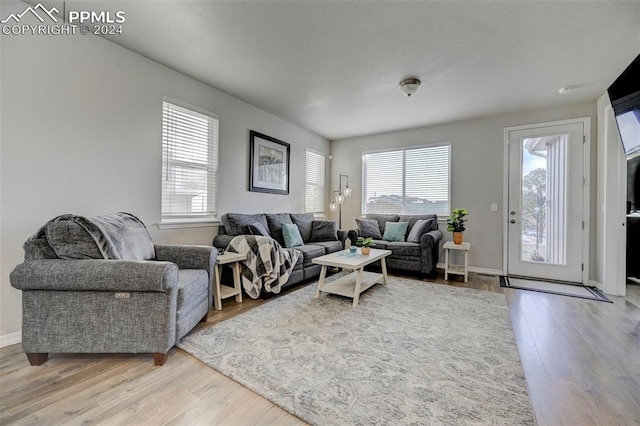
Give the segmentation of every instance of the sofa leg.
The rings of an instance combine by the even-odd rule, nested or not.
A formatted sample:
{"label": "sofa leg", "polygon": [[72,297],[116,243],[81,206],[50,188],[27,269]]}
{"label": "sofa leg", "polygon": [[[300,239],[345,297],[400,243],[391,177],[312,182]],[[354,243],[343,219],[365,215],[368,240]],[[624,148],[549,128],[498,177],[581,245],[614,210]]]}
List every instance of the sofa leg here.
{"label": "sofa leg", "polygon": [[26,353],[26,355],[31,366],[38,366],[43,364],[47,361],[48,357],[48,353]]}
{"label": "sofa leg", "polygon": [[207,321],[208,314],[205,314],[201,320],[200,321],[200,322],[204,323],[208,322]]}
{"label": "sofa leg", "polygon": [[168,358],[168,353],[153,353],[153,357],[155,366],[163,366],[167,360]]}

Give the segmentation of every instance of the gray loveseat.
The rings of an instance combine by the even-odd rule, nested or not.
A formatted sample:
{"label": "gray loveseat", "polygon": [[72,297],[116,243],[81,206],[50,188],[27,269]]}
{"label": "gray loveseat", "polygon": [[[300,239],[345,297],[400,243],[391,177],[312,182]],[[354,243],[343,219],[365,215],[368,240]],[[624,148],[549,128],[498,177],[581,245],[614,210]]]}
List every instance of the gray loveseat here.
{"label": "gray loveseat", "polygon": [[22,345],[32,366],[46,362],[49,353],[153,353],[155,365],[163,365],[172,346],[206,316],[212,305],[212,280],[217,251],[209,246],[154,245],[144,225],[134,216],[126,213],[89,217],[64,215],[50,221],[25,243],[25,261],[10,273],[11,285],[22,291],[23,311]]}
{"label": "gray loveseat", "polygon": [[[358,219],[360,227],[347,233],[352,245],[356,244],[357,236],[374,237],[375,248],[391,250],[392,254],[386,258],[386,263],[389,268],[408,271],[418,272],[429,275],[435,275],[439,252],[439,242],[444,236],[438,228],[437,216],[432,214],[425,215],[367,214],[365,217],[366,221]],[[385,236],[385,227],[387,222],[408,222],[407,228],[403,241],[387,241],[379,237]],[[421,230],[416,229],[412,234],[413,227],[421,220]],[[367,228],[373,225],[377,226],[377,234],[375,229]],[[407,241],[411,235],[413,241]]]}
{"label": "gray loveseat", "polygon": [[326,225],[335,225],[334,221],[315,220],[313,213],[264,213],[254,214],[228,213],[220,217],[223,225],[218,228],[218,235],[214,237],[213,246],[224,251],[232,239],[239,235],[251,235],[250,225],[258,223],[267,231],[269,236],[285,247],[285,243],[282,231],[282,223],[295,224],[300,232],[304,245],[293,247],[302,253],[295,266],[288,281],[283,287],[289,286],[320,275],[321,266],[312,263],[312,259],[327,254],[342,250],[347,237],[347,231],[335,230],[335,237],[332,232],[326,233]]}

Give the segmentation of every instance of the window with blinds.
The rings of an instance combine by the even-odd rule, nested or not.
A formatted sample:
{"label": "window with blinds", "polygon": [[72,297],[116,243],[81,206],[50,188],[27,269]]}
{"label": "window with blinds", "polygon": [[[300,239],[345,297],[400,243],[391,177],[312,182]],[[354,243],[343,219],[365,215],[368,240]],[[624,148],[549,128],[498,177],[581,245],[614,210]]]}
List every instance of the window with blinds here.
{"label": "window with blinds", "polygon": [[194,219],[210,220],[216,218],[216,198],[218,155],[218,119],[216,115],[191,107],[180,105],[164,100],[163,105],[162,153],[162,221],[167,222]]}
{"label": "window with blinds", "polygon": [[363,165],[363,183],[362,210],[363,214],[370,213],[393,214],[427,214],[432,213],[441,216],[449,215],[450,208],[450,144],[443,144],[380,152],[364,153],[362,157]]}
{"label": "window with blinds", "polygon": [[306,154],[306,187],[305,212],[324,213],[325,176],[325,158],[324,154],[311,150],[307,149]]}

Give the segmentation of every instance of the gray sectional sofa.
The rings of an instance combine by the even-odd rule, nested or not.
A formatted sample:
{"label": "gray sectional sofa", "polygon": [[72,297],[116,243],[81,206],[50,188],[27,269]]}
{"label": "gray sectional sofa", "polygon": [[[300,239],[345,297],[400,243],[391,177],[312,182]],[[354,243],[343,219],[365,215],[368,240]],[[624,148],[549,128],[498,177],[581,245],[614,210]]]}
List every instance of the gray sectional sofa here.
{"label": "gray sectional sofa", "polygon": [[[315,220],[313,213],[264,213],[254,214],[226,213],[221,217],[222,225],[218,230],[218,235],[213,239],[213,244],[216,248],[224,250],[232,239],[239,235],[250,235],[252,226],[257,223],[267,230],[270,237],[279,242],[281,246],[286,247],[282,231],[282,223],[295,224],[300,232],[305,245],[293,247],[302,253],[291,274],[290,278],[283,287],[289,286],[305,280],[318,277],[320,273],[321,266],[312,263],[312,259],[327,254],[342,250],[347,237],[347,231],[338,230],[334,221]],[[336,232],[331,231],[332,227]]]}
{"label": "gray sectional sofa", "polygon": [[[356,220],[358,228],[347,232],[352,244],[356,244],[357,236],[374,237],[375,248],[391,250],[392,254],[386,258],[387,267],[399,270],[418,272],[429,275],[435,275],[439,252],[439,243],[443,236],[442,232],[438,228],[437,216],[433,214],[421,215],[401,215],[367,214],[364,221],[360,219]],[[408,222],[407,228],[403,241],[388,241],[378,237],[385,235],[386,222]],[[420,219],[421,230],[413,229]],[[377,226],[377,233],[370,226]]]}

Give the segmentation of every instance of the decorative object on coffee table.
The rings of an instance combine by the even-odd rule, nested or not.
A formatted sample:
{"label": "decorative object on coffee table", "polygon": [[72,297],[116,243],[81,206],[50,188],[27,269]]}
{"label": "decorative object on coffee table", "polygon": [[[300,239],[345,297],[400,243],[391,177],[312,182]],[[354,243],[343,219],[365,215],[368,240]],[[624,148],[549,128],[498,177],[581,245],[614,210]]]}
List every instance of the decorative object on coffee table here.
{"label": "decorative object on coffee table", "polygon": [[453,210],[450,216],[447,220],[447,230],[453,233],[453,240],[455,244],[461,244],[463,241],[463,233],[465,230],[464,222],[465,223],[467,219],[463,219],[469,214],[467,210],[463,208]]}
{"label": "decorative object on coffee table", "polygon": [[249,191],[289,195],[290,165],[290,144],[252,130],[250,133],[250,162]]}
{"label": "decorative object on coffee table", "polygon": [[361,253],[364,255],[369,255],[372,246],[376,246],[373,243],[373,239],[370,237],[365,238],[363,237],[358,237],[357,240],[356,245],[361,247]]}

